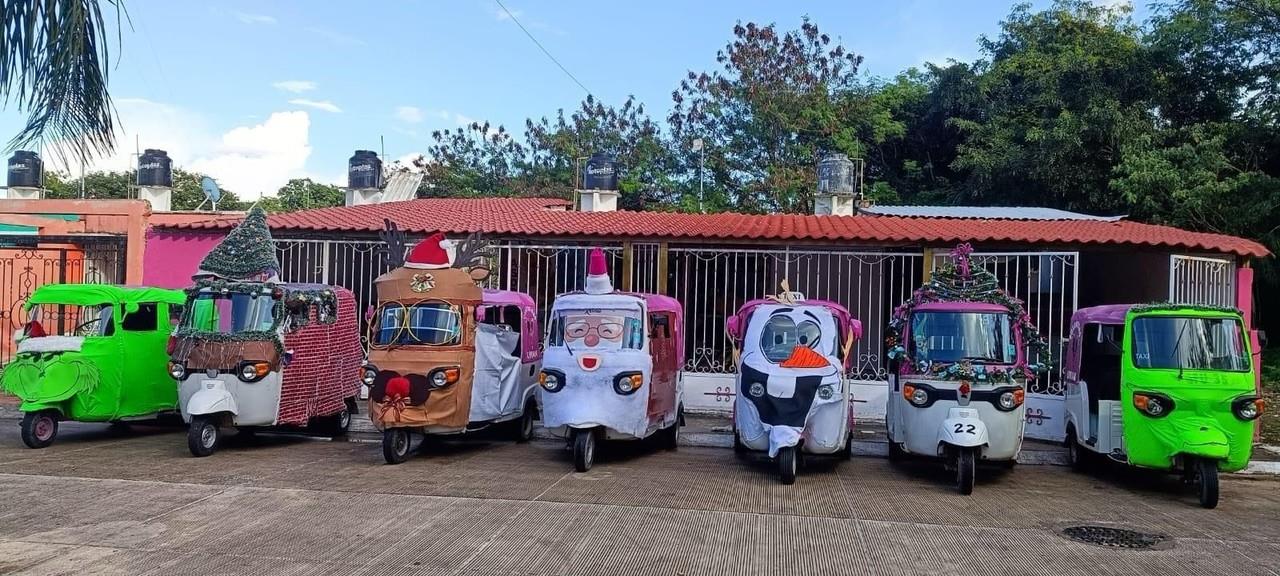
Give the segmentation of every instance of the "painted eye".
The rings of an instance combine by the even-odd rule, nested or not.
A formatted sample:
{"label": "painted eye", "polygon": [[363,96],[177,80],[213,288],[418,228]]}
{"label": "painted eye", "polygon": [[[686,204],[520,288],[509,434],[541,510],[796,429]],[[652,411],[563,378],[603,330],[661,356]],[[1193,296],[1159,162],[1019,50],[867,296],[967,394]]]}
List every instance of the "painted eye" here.
{"label": "painted eye", "polygon": [[820,327],[815,323],[811,321],[804,321],[798,325],[797,330],[799,343],[806,346],[813,347],[817,345],[821,340],[822,333]]}
{"label": "painted eye", "polygon": [[572,338],[580,338],[586,335],[589,330],[589,325],[584,322],[576,322],[566,326],[566,335]]}
{"label": "painted eye", "polygon": [[612,323],[601,323],[598,327],[599,334],[602,338],[609,339],[614,339],[620,337],[622,333],[622,327],[620,324]]}

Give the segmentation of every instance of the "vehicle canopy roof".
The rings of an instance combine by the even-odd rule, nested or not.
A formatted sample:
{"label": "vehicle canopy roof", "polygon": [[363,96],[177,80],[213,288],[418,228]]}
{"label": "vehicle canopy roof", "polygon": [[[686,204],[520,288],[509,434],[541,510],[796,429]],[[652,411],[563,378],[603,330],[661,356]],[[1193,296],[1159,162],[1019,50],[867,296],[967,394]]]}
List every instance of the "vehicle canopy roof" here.
{"label": "vehicle canopy roof", "polygon": [[649,312],[665,311],[674,313],[679,323],[683,321],[683,309],[679,301],[671,297],[657,294],[624,292],[619,291],[603,294],[592,294],[579,291],[566,293],[557,296],[553,304],[553,310],[608,309],[639,309],[642,301]]}
{"label": "vehicle canopy roof", "polygon": [[532,308],[536,307],[536,303],[532,297],[525,293],[513,291],[493,289],[482,289],[482,305],[495,306],[517,306],[521,308]]}
{"label": "vehicle canopy roof", "polygon": [[1161,303],[1159,304],[1115,304],[1081,308],[1072,314],[1072,324],[1109,324],[1120,325],[1124,324],[1129,314],[1160,313],[1170,314],[1189,313],[1200,315],[1221,315],[1240,316],[1240,311],[1235,309],[1191,304],[1177,304]]}
{"label": "vehicle canopy roof", "polygon": [[37,288],[27,300],[24,308],[28,309],[41,304],[90,305],[113,304],[123,303],[162,302],[173,304],[185,304],[186,296],[182,291],[142,286],[126,286],[103,284],[47,284]]}
{"label": "vehicle canopy roof", "polygon": [[[833,301],[816,299],[807,299],[791,304],[784,303],[777,300],[763,298],[751,300],[742,305],[734,316],[736,320],[730,325],[736,325],[739,332],[746,329],[745,321],[756,308],[763,305],[776,305],[796,307],[820,307],[828,309],[833,315],[840,330],[846,334],[852,329],[856,338],[861,338],[861,323],[852,319],[851,315],[843,305]],[[741,334],[731,334],[737,341],[744,336]]]}

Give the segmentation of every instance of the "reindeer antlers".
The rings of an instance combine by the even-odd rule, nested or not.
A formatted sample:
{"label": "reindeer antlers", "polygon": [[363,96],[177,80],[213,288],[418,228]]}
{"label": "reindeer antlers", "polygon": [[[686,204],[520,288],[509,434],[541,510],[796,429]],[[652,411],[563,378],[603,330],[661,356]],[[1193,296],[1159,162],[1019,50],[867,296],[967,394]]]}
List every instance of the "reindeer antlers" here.
{"label": "reindeer antlers", "polygon": [[492,257],[493,253],[488,241],[479,233],[473,233],[464,240],[457,243],[454,261],[454,267],[481,268],[488,268],[488,258]]}
{"label": "reindeer antlers", "polygon": [[399,230],[396,224],[389,219],[384,219],[385,230],[379,232],[379,237],[386,244],[379,249],[385,252],[389,268],[397,268],[403,266],[405,259],[406,249],[405,234]]}

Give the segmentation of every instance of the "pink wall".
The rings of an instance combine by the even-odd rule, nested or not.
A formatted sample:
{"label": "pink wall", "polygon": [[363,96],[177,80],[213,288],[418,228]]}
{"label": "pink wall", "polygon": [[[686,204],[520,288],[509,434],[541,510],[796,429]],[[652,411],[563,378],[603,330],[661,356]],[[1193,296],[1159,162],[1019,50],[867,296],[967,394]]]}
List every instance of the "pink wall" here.
{"label": "pink wall", "polygon": [[203,258],[222,238],[224,234],[220,232],[211,233],[169,229],[159,230],[153,228],[147,231],[143,268],[143,285],[179,289],[190,286],[198,265]]}

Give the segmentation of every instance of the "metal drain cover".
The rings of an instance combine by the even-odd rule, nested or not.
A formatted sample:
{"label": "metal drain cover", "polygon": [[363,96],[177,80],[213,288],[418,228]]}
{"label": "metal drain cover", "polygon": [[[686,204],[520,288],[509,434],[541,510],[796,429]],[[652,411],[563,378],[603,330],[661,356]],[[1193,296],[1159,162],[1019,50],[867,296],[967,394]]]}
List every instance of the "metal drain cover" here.
{"label": "metal drain cover", "polygon": [[1061,533],[1072,540],[1104,547],[1128,549],[1146,549],[1154,547],[1169,540],[1164,534],[1146,533],[1121,528],[1098,526],[1071,526],[1063,529]]}

